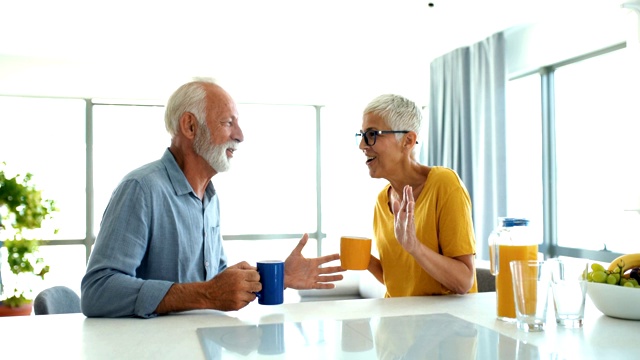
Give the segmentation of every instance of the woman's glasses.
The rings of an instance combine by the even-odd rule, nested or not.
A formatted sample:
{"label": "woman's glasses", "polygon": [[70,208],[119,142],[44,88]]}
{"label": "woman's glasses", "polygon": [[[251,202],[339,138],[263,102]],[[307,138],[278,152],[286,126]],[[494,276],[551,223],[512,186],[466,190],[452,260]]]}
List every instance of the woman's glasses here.
{"label": "woman's glasses", "polygon": [[355,134],[357,143],[361,143],[359,137],[363,137],[366,145],[371,146],[375,145],[378,135],[389,134],[401,133],[405,134],[410,132],[409,131],[403,130],[368,130],[366,131],[360,131]]}

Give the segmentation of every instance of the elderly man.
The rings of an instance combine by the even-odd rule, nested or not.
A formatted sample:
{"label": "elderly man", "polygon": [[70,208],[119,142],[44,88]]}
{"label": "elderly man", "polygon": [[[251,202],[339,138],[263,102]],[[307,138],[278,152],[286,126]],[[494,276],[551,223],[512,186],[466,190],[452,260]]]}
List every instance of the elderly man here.
{"label": "elderly man", "polygon": [[[168,313],[197,309],[238,310],[253,301],[261,286],[256,268],[244,262],[228,266],[222,243],[219,202],[211,180],[215,174],[229,170],[230,160],[243,139],[235,102],[223,88],[211,82],[195,81],[183,85],[175,91],[168,101],[165,113],[165,125],[171,137],[171,144],[161,159],[134,170],[125,177],[114,191],[104,214],[100,230],[82,282],[82,311],[88,317],[113,317],[136,316],[145,318]],[[308,239],[306,233],[285,261],[285,286],[298,289],[323,289],[335,287],[332,282],[342,280],[341,267],[320,267],[324,264],[339,258],[338,253],[308,260],[300,254]]]}

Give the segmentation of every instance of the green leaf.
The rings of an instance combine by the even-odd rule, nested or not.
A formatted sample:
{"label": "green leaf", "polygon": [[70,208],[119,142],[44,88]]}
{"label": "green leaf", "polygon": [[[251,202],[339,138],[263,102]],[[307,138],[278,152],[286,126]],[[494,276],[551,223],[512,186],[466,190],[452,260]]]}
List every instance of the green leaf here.
{"label": "green leaf", "polygon": [[[11,233],[13,238],[3,242],[0,237],[0,246],[4,246],[7,250],[7,263],[11,271],[16,277],[16,284],[20,284],[18,275],[25,274],[42,278],[49,272],[49,266],[45,264],[43,259],[37,255],[40,244],[39,240],[23,238],[23,230],[41,228],[42,221],[51,218],[53,212],[58,211],[53,200],[43,199],[41,191],[33,183],[33,175],[27,172],[23,177],[19,174],[11,177],[6,174],[4,170],[6,166],[6,162],[0,162],[0,236],[3,232],[2,229],[15,229]],[[15,289],[12,295],[2,302],[6,305],[17,307],[31,301],[25,297],[25,291]],[[31,293],[31,289],[24,289],[27,293]],[[5,261],[0,258],[0,265]],[[5,278],[5,285],[10,280]]]}

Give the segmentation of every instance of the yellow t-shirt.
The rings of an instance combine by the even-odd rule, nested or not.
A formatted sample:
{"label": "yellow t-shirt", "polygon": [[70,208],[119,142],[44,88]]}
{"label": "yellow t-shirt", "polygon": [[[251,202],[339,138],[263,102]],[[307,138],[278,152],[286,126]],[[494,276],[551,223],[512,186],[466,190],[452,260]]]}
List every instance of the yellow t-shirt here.
{"label": "yellow t-shirt", "polygon": [[[432,167],[428,174],[424,188],[416,200],[414,213],[417,237],[421,243],[436,252],[448,257],[475,254],[475,239],[471,214],[471,203],[469,195],[462,181],[453,170],[443,167]],[[451,294],[452,292],[434,279],[420,266],[410,254],[405,251],[395,238],[394,229],[394,216],[389,206],[389,184],[379,194],[375,206],[373,223],[375,240],[379,253],[383,271],[383,277],[387,291],[385,297],[433,295]],[[478,292],[474,273],[474,283],[469,293]]]}

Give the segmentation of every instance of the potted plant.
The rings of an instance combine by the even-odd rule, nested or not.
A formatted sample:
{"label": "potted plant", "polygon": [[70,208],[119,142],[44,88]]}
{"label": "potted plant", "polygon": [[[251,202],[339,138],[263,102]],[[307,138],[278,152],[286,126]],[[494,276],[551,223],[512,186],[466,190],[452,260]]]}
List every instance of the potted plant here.
{"label": "potted plant", "polygon": [[[32,174],[28,173],[24,176],[16,175],[10,178],[5,172],[6,163],[2,162],[0,169],[0,248],[2,256],[0,258],[0,315],[27,315],[31,313],[32,307],[32,291],[31,286],[34,278],[44,279],[44,275],[49,271],[49,267],[38,254],[40,240],[26,238],[28,231],[40,228],[43,220],[50,218],[52,213],[57,210],[54,201],[42,199],[41,191],[35,187],[32,181]],[[8,265],[9,273],[1,273],[4,264]],[[6,260],[2,259],[6,253]]]}

